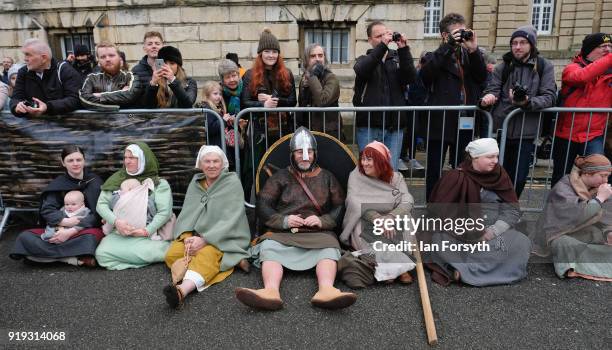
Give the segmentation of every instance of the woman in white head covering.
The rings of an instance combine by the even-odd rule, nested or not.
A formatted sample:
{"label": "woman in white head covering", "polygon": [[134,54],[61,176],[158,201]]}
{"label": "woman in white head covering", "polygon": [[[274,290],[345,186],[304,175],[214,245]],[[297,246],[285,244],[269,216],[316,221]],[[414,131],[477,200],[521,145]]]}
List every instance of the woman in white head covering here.
{"label": "woman in white head covering", "polygon": [[[236,173],[228,171],[228,160],[219,146],[201,146],[194,165],[202,172],[195,175],[190,182],[181,211],[178,218],[174,233],[175,238],[167,252],[165,262],[172,271],[173,283],[162,290],[170,307],[178,308],[188,294],[195,290],[201,292],[212,285],[222,281],[232,273],[236,264],[247,272],[249,266],[246,260],[249,256],[247,251],[251,237],[243,202],[244,196],[240,181]],[[181,258],[188,256],[187,268],[185,273],[185,261]]]}
{"label": "woman in white head covering", "polygon": [[[162,262],[170,241],[158,240],[157,235],[158,230],[167,231],[174,222],[172,193],[169,183],[164,179],[159,178],[159,167],[157,158],[145,142],[135,142],[128,145],[124,151],[123,167],[112,175],[102,186],[96,209],[100,216],[115,228],[106,235],[96,250],[96,258],[99,265],[111,270],[121,270],[129,268],[137,268],[158,262]],[[113,211],[111,203],[114,193],[120,189],[121,183],[128,179],[136,179],[142,183],[148,178],[153,182],[153,188],[147,195],[152,198],[155,205],[155,214],[150,221],[147,217],[146,227],[134,227],[126,220],[117,217]]]}
{"label": "woman in white head covering", "polygon": [[[432,233],[431,241],[441,249],[428,254],[432,264],[432,277],[435,281],[444,285],[454,281],[479,286],[514,283],[526,277],[531,245],[530,241],[526,236],[512,228],[520,218],[519,204],[509,176],[498,163],[499,150],[496,140],[489,138],[482,138],[469,143],[466,149],[467,154],[464,161],[459,167],[448,172],[438,181],[431,194],[428,211],[446,220],[451,219],[457,223],[453,231]],[[469,252],[449,249],[458,246],[470,248]],[[474,225],[466,225],[468,219],[474,220]]]}

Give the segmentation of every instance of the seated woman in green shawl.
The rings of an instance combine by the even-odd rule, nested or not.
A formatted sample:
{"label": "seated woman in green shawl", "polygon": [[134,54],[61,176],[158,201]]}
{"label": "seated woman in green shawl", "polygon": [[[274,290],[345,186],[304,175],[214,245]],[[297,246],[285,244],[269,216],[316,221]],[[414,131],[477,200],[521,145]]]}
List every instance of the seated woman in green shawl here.
{"label": "seated woman in green shawl", "polygon": [[[236,173],[228,171],[229,161],[219,146],[201,146],[195,165],[203,172],[195,175],[189,184],[181,212],[178,217],[174,233],[175,239],[168,250],[165,259],[166,265],[172,269],[174,284],[165,287],[163,291],[169,305],[174,308],[181,307],[185,297],[194,290],[201,292],[210,286],[223,280],[229,276],[236,265],[248,272],[247,252],[251,235],[243,203],[244,195],[240,181]],[[177,273],[174,265],[183,264],[177,268],[182,272]]]}
{"label": "seated woman in green shawl", "polygon": [[[101,187],[102,191],[98,200],[96,210],[103,219],[115,227],[112,231],[103,238],[96,251],[96,258],[99,265],[111,270],[121,270],[129,268],[140,268],[156,262],[162,262],[171,242],[151,239],[156,232],[172,219],[172,194],[170,186],[166,180],[160,179],[158,175],[159,167],[157,159],[148,146],[142,142],[134,142],[126,147],[124,154],[124,168],[114,173]],[[111,208],[112,193],[119,190],[122,182],[131,178],[135,178],[141,182],[149,177],[153,182],[154,188],[149,195],[153,196],[156,209],[156,213],[146,227],[133,227],[125,220],[117,219]]]}

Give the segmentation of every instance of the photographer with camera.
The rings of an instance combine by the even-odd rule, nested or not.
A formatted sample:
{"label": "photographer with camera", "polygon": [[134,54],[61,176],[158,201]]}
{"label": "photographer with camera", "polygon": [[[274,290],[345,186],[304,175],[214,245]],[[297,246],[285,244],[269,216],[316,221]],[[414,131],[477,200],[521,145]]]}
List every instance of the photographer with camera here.
{"label": "photographer with camera", "polygon": [[[475,105],[481,93],[481,85],[486,81],[487,75],[486,64],[482,53],[478,47],[476,33],[466,28],[465,19],[462,15],[455,13],[449,13],[440,21],[439,25],[442,41],[439,48],[425,56],[421,71],[421,76],[428,91],[428,99],[426,104],[430,106],[448,106]],[[427,200],[440,176],[447,150],[450,152],[449,161],[453,168],[463,161],[463,151],[472,138],[472,134],[474,126],[474,113],[469,113],[453,111],[431,111],[428,126],[429,134],[427,158],[426,192]],[[458,131],[460,117],[462,121],[462,130]]]}
{"label": "photographer with camera", "polygon": [[43,114],[60,114],[72,112],[80,107],[78,91],[82,83],[81,75],[69,64],[63,61],[59,62],[53,59],[50,48],[46,42],[35,38],[26,40],[21,49],[24,55],[25,66],[18,71],[10,107],[13,114],[19,117],[28,116],[39,116]]}
{"label": "photographer with camera", "polygon": [[526,113],[513,118],[509,123],[503,165],[513,182],[517,196],[520,197],[526,182],[535,147],[534,140],[538,137],[537,132],[539,128],[539,115],[538,110],[554,106],[556,99],[556,87],[553,64],[540,56],[536,46],[537,38],[536,29],[529,25],[520,27],[513,32],[510,41],[511,51],[503,55],[503,62],[496,66],[491,81],[485,90],[484,95],[479,103],[482,108],[492,108],[492,113],[494,124],[494,130],[500,129],[506,116],[514,109],[519,108],[531,113]]}
{"label": "photographer with camera", "polygon": [[[330,71],[327,65],[327,59],[324,48],[320,44],[314,43],[306,47],[303,58],[303,63],[304,73],[299,83],[299,95],[298,102],[300,107],[338,107],[338,101],[340,94],[340,89],[339,82],[334,73]],[[307,127],[312,131],[318,131],[327,133],[341,140],[341,120],[338,112],[329,112],[325,113],[321,112],[306,112],[301,114],[301,124]]]}
{"label": "photographer with camera", "polygon": [[[407,85],[413,83],[416,78],[416,71],[405,34],[390,31],[383,22],[375,21],[367,26],[368,43],[373,47],[364,55],[358,57],[354,66],[356,77],[354,88],[353,106],[405,106],[405,100],[404,93]],[[356,112],[357,140],[360,151],[368,144],[375,140],[382,142],[390,149],[393,168],[397,170],[403,136],[403,130],[408,126],[408,118],[405,117],[405,113],[393,112]],[[387,48],[393,40],[397,45],[397,51]]]}

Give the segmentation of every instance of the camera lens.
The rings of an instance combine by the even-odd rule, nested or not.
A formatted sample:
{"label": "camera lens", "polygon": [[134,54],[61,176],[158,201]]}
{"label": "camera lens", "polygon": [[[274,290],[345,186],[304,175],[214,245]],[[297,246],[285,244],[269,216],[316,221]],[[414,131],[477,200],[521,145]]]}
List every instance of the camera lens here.
{"label": "camera lens", "polygon": [[392,41],[396,42],[400,41],[401,37],[401,34],[398,32],[394,32],[392,36]]}

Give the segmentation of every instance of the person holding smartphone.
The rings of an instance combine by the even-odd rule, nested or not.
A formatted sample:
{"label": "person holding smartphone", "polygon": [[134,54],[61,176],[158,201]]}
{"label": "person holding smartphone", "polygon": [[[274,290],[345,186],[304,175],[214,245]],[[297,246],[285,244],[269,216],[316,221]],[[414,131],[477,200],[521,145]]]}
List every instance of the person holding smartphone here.
{"label": "person holding smartphone", "polygon": [[144,98],[146,108],[191,108],[195,103],[197,96],[197,83],[191,78],[187,77],[182,65],[182,56],[180,52],[177,48],[170,46],[165,46],[160,49],[154,64],[152,77],[147,86]]}
{"label": "person holding smartphone", "polygon": [[[142,58],[132,69],[133,74],[137,79],[140,86],[147,86],[152,78],[154,65],[158,55],[158,51],[163,47],[163,38],[161,33],[154,31],[149,31],[144,34],[143,45],[143,50],[145,54]],[[144,89],[141,94],[136,97],[135,101],[140,101],[138,107],[145,107],[143,101],[142,97],[144,93]]]}
{"label": "person holding smartphone", "polygon": [[49,44],[39,39],[34,38],[26,40],[21,49],[24,55],[25,66],[18,71],[10,107],[12,113],[19,117],[37,117],[41,115],[54,115],[68,113],[78,109],[80,105],[78,91],[82,84],[82,79],[80,75],[71,65],[53,58]]}

